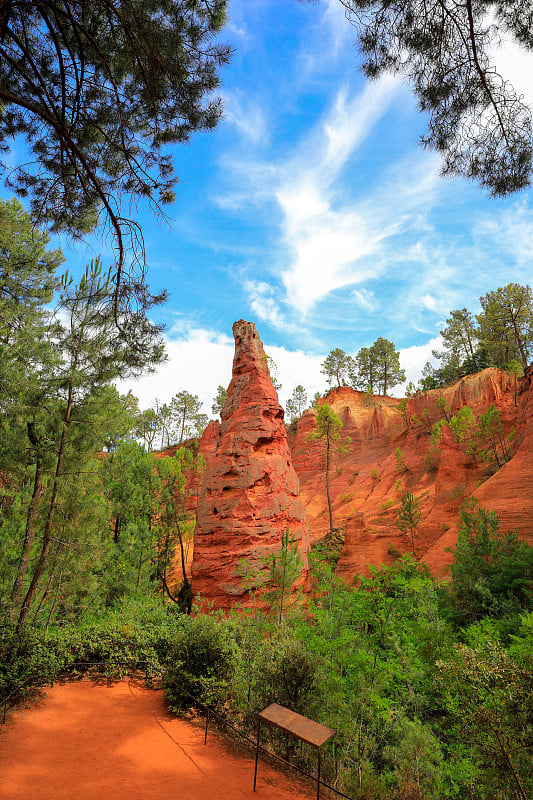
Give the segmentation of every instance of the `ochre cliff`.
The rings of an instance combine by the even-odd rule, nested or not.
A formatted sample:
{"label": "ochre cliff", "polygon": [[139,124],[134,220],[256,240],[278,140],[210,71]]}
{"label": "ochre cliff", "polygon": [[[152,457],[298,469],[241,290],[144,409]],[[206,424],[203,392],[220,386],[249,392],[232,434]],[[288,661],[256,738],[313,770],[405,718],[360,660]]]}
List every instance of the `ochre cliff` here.
{"label": "ochre cliff", "polygon": [[305,509],[299,495],[299,480],[293,467],[284,422],[284,413],[270,379],[266,357],[254,324],[240,320],[234,324],[235,352],[232,377],[226,403],[221,413],[221,423],[211,422],[201,438],[200,449],[206,460],[205,476],[199,492],[192,572],[193,591],[219,608],[228,610],[237,602],[247,602],[239,571],[239,565],[244,559],[250,570],[262,570],[264,558],[280,549],[282,535],[287,529],[297,543],[303,566],[300,584],[306,581],[309,540]]}
{"label": "ochre cliff", "polygon": [[[345,387],[331,391],[325,399],[343,421],[339,451],[329,475],[335,525],[345,529],[345,541],[337,572],[348,579],[367,572],[369,566],[392,562],[400,553],[412,552],[412,541],[398,529],[395,523],[403,491],[408,488],[420,501],[421,521],[415,543],[416,556],[426,562],[435,574],[443,575],[452,557],[445,549],[456,544],[458,513],[463,499],[473,494],[488,508],[500,514],[503,529],[515,528],[520,536],[533,542],[533,369],[529,368],[522,382],[518,402],[515,406],[514,379],[502,371],[491,368],[464,378],[453,386],[420,394],[409,399],[404,414],[397,399],[378,396],[371,397]],[[502,415],[505,436],[514,426],[516,433],[511,449],[512,459],[487,479],[486,466],[466,455],[466,443],[457,443],[449,426],[445,425],[438,449],[431,444],[431,427],[444,415],[435,402],[444,398],[449,416],[468,404],[477,418],[493,403]],[[302,416],[290,441],[294,465],[300,479],[301,496],[307,511],[312,543],[324,537],[329,527],[326,496],[323,452],[318,443],[309,440],[309,435],[316,427],[315,410],[309,410]]]}

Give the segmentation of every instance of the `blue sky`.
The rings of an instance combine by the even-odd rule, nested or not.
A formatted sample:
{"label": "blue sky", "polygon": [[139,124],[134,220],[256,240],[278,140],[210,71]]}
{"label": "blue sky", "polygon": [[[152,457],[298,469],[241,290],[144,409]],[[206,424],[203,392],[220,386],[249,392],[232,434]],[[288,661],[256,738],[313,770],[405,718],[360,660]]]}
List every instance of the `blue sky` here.
{"label": "blue sky", "polygon": [[[232,63],[221,71],[225,118],[214,132],[200,134],[175,150],[175,163],[180,182],[168,225],[159,225],[150,213],[139,210],[137,218],[143,226],[152,288],[166,287],[172,297],[159,316],[167,327],[169,361],[157,374],[130,386],[145,406],[185,389],[201,396],[207,413],[218,384],[229,384],[233,351],[232,323],[241,317],[255,322],[267,351],[279,365],[282,403],[299,382],[311,395],[326,386],[319,366],[330,349],[338,346],[353,354],[382,335],[395,342],[410,379],[417,380],[450,310],[466,306],[476,312],[480,295],[511,281],[531,283],[533,275],[533,198],[531,190],[505,200],[489,200],[474,183],[439,178],[439,158],[417,144],[426,124],[407,86],[391,76],[368,84],[359,71],[353,31],[338,0],[302,4],[293,0],[230,0],[228,25],[222,37],[235,48]],[[533,59],[506,43],[499,56],[502,69],[533,102]],[[110,254],[99,240],[92,240],[90,249],[61,242],[71,268],[79,266],[95,253]]]}

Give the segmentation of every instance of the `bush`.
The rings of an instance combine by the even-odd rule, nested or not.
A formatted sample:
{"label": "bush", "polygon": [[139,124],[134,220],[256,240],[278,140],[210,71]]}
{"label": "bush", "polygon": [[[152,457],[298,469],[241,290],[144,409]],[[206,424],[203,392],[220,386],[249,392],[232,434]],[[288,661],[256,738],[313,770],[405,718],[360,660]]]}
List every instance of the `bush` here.
{"label": "bush", "polygon": [[205,615],[194,618],[188,618],[179,638],[174,644],[170,654],[170,663],[164,675],[163,682],[166,699],[171,709],[176,712],[194,706],[194,701],[190,695],[202,703],[218,709],[226,703],[229,691],[229,681],[234,671],[236,644],[232,627],[226,620],[213,616]]}
{"label": "bush", "polygon": [[131,666],[106,666],[104,670],[108,675],[120,675],[129,672],[136,662],[148,661],[157,668],[164,664],[184,622],[184,617],[155,599],[130,600],[96,618],[85,617],[75,624],[59,627],[52,627],[47,630],[28,626],[17,634],[13,625],[6,623],[0,631],[0,697],[5,696],[15,686],[29,677],[33,685],[40,686],[53,682],[61,674],[86,671],[91,668],[81,662],[97,663],[119,661],[134,662]]}

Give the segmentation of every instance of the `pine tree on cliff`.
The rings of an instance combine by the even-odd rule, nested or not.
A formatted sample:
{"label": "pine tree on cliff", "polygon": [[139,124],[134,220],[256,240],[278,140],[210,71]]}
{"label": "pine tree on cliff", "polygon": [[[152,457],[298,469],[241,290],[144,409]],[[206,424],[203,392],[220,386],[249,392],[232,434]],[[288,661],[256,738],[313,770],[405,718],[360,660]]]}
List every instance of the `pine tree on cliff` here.
{"label": "pine tree on cliff", "polygon": [[218,385],[217,390],[217,394],[213,401],[212,408],[212,413],[216,416],[220,415],[223,408],[227,400],[227,390],[223,385]]}
{"label": "pine tree on cliff", "polygon": [[528,365],[533,353],[533,292],[529,286],[523,286],[516,283],[511,283],[506,286],[490,292],[479,299],[484,312],[476,316],[480,327],[479,335],[483,345],[498,366],[504,366],[514,359],[520,360],[524,371]]}
{"label": "pine tree on cliff", "polygon": [[350,376],[350,382],[353,387],[373,395],[377,386],[377,372],[375,360],[370,348],[364,346],[358,352],[352,362]]}
{"label": "pine tree on cliff", "polygon": [[338,388],[345,385],[348,385],[352,360],[341,348],[334,348],[328,355],[322,364],[321,373],[326,375],[328,385]]}
{"label": "pine tree on cliff", "polygon": [[415,545],[414,541],[421,518],[421,513],[418,507],[420,502],[419,498],[415,497],[410,491],[406,490],[403,494],[401,500],[401,506],[398,513],[396,523],[397,527],[404,533],[409,532],[411,540],[413,555],[416,559]]}
{"label": "pine tree on cliff", "polygon": [[382,394],[386,395],[388,390],[399,383],[405,380],[405,372],[400,366],[399,353],[395,348],[394,343],[379,336],[370,348],[362,348],[353,361],[354,367],[354,382],[358,387],[369,391],[373,395],[375,387],[379,389]]}
{"label": "pine tree on cliff", "polygon": [[330,490],[329,476],[333,453],[334,444],[340,437],[340,433],[343,425],[341,420],[329,405],[323,403],[320,407],[316,416],[316,420],[317,426],[316,430],[310,433],[308,438],[312,441],[317,441],[323,446],[325,455],[325,468],[326,490],[328,506],[330,529],[331,533],[333,530],[333,520]]}

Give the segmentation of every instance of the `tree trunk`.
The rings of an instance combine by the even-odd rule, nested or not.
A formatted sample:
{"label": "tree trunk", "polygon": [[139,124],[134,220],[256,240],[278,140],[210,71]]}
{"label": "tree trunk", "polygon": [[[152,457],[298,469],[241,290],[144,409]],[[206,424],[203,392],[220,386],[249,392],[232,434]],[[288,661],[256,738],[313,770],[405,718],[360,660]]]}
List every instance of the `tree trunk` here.
{"label": "tree trunk", "polygon": [[34,597],[45,566],[49,550],[53,523],[58,502],[59,486],[66,449],[67,432],[71,416],[73,397],[72,379],[69,384],[67,406],[64,419],[53,486],[51,499],[45,526],[40,557],[29,588],[24,599],[17,624],[17,631],[21,629],[25,624],[30,607]]}
{"label": "tree trunk", "polygon": [[527,363],[527,359],[526,355],[520,335],[518,329],[516,322],[516,319],[513,319],[513,325],[516,341],[518,345],[520,351],[523,369],[525,371],[528,365]]}
{"label": "tree trunk", "polygon": [[43,489],[42,485],[44,468],[42,456],[38,450],[37,457],[33,491],[27,514],[25,536],[21,557],[20,558],[16,577],[11,594],[11,602],[12,606],[10,616],[13,621],[15,614],[15,609],[19,602],[21,597],[34,537],[34,528],[35,518],[42,494]]}
{"label": "tree trunk", "polygon": [[326,434],[326,486],[328,505],[329,516],[330,526],[330,532],[334,531],[333,530],[333,526],[332,507],[330,495],[329,478],[330,452],[330,439],[329,434]]}

